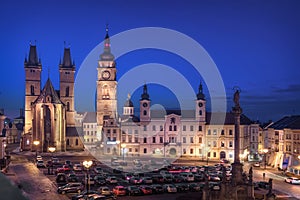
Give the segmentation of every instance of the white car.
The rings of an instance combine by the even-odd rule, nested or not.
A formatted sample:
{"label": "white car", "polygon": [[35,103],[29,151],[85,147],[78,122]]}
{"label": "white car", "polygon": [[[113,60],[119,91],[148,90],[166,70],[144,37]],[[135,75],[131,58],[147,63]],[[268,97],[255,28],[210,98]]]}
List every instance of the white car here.
{"label": "white car", "polygon": [[289,178],[285,178],[285,182],[292,184],[300,184],[300,179],[296,177],[287,177]]}
{"label": "white car", "polygon": [[36,166],[39,168],[44,168],[45,166],[44,162],[42,161],[44,160],[39,160],[36,162]]}
{"label": "white car", "polygon": [[260,163],[258,162],[257,162],[252,165],[255,167],[260,167]]}
{"label": "white car", "polygon": [[42,156],[38,155],[36,158],[37,161],[42,160],[43,160]]}

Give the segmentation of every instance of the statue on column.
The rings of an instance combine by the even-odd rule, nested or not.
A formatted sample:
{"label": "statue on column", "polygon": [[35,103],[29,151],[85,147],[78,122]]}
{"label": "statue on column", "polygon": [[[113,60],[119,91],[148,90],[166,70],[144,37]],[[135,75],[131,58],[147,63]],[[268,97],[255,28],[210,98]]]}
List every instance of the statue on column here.
{"label": "statue on column", "polygon": [[235,107],[240,107],[240,101],[239,103],[240,95],[240,90],[238,89],[237,88],[234,94],[234,100],[233,98],[235,105]]}

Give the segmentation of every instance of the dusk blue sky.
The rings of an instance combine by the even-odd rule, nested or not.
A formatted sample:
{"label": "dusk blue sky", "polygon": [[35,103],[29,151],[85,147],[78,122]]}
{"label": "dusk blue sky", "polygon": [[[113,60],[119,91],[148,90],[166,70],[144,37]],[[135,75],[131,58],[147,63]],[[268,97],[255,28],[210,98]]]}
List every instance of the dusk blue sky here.
{"label": "dusk blue sky", "polygon": [[[0,65],[1,83],[0,94],[0,107],[5,109],[5,114],[12,118],[19,116],[19,109],[24,107],[24,85],[25,81],[24,70],[24,59],[29,50],[29,42],[36,40],[38,54],[42,61],[43,69],[42,75],[43,85],[48,77],[48,69],[50,69],[50,77],[57,90],[59,86],[58,63],[63,54],[64,41],[71,45],[71,53],[76,65],[77,71],[83,61],[90,51],[102,41],[105,35],[105,24],[109,23],[109,32],[111,36],[130,29],[142,27],[162,27],[175,30],[187,35],[202,45],[213,60],[218,68],[223,79],[228,99],[228,111],[232,105],[233,86],[241,87],[241,105],[245,114],[251,119],[260,121],[277,120],[286,115],[296,114],[300,113],[300,24],[300,1],[261,1],[257,0],[241,1],[226,1],[220,0],[206,1],[190,0],[186,1],[174,0],[151,1],[131,0],[122,1],[108,0],[68,0],[60,1],[52,0],[38,1],[30,0],[8,1],[0,0],[0,42],[1,46]],[[147,63],[160,63],[173,67],[186,77],[196,92],[202,77],[194,71],[188,62],[171,53],[158,50],[141,50],[124,55],[117,60],[118,78],[135,66]],[[153,104],[159,103],[171,108],[178,106],[176,99],[170,99],[175,96],[166,88],[155,85],[149,85],[149,91]],[[132,95],[136,105],[142,88]],[[112,39],[112,52],[115,45]],[[204,91],[210,98],[205,86]],[[191,101],[191,108],[195,105]],[[93,67],[98,67],[96,62]]]}

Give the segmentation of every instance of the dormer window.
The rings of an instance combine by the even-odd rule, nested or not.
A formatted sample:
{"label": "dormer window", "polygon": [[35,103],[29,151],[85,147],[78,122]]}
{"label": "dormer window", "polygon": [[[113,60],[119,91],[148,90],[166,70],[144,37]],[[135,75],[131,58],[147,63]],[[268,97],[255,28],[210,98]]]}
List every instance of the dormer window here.
{"label": "dormer window", "polygon": [[46,96],[46,101],[47,103],[51,103],[51,96],[47,95],[49,96]]}

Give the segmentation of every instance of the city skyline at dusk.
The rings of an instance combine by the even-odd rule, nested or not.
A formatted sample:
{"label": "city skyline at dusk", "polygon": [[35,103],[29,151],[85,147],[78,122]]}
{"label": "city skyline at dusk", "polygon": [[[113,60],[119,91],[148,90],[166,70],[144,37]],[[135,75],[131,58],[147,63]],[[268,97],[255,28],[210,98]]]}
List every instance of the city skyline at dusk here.
{"label": "city skyline at dusk", "polygon": [[[58,90],[58,65],[63,53],[64,44],[71,47],[71,56],[75,61],[77,74],[87,55],[105,38],[105,25],[109,23],[109,36],[113,36],[127,30],[143,27],[160,27],[174,30],[183,33],[198,42],[204,48],[216,65],[224,82],[227,98],[227,110],[231,110],[232,104],[233,87],[238,86],[241,90],[241,105],[245,115],[254,120],[266,121],[270,119],[275,121],[286,115],[299,114],[300,106],[299,100],[300,96],[299,67],[299,36],[300,30],[298,10],[300,6],[300,2],[294,1],[287,3],[280,1],[246,1],[242,2],[236,1],[225,2],[221,1],[191,1],[184,3],[180,1],[142,2],[133,0],[129,1],[90,1],[86,3],[79,1],[46,1],[42,3],[33,1],[22,1],[2,2],[1,13],[2,20],[0,23],[3,30],[1,34],[2,53],[1,58],[1,102],[0,107],[5,109],[5,114],[12,118],[18,116],[20,108],[24,108],[24,58],[28,55],[30,41],[37,45],[38,55],[41,59],[43,68],[42,75],[42,88],[49,76],[54,85]],[[120,78],[134,67],[149,63],[159,63],[172,67],[186,78],[197,94],[199,82],[203,80],[202,75],[197,73],[185,58],[181,58],[170,52],[152,49],[143,49],[126,54],[117,59],[118,78]],[[178,102],[170,90],[164,86],[149,84],[149,92],[153,104],[161,104],[167,108],[174,108],[178,106]],[[138,102],[142,84],[138,90],[132,94],[132,99]],[[117,45],[112,38],[111,45],[113,54]],[[209,102],[209,90],[204,86],[204,92]],[[193,110],[193,99],[187,99],[191,104]],[[91,68],[96,70],[97,62]],[[152,80],[145,80],[147,84]]]}

